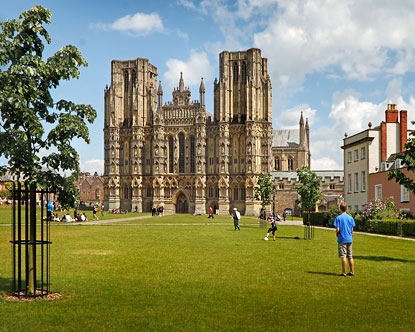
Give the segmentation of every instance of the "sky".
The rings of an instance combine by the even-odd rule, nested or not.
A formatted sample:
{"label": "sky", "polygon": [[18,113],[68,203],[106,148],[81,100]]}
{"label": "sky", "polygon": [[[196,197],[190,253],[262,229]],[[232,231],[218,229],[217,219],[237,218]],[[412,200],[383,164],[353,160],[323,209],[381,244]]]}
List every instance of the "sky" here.
{"label": "sky", "polygon": [[53,93],[55,100],[66,99],[77,103],[91,104],[99,114],[94,123],[89,126],[91,142],[74,141],[73,145],[80,155],[82,171],[103,173],[104,163],[103,123],[104,119],[104,88],[111,83],[110,64],[113,59],[124,60],[146,58],[158,68],[158,79],[162,82],[165,102],[171,100],[171,93],[178,84],[181,71],[186,85],[190,87],[193,99],[198,99],[200,79],[204,78],[207,110],[213,113],[213,81],[218,75],[218,58],[221,51],[240,51],[254,47],[262,49],[262,56],[268,58],[268,67],[273,89],[273,129],[297,129],[301,111],[310,123],[310,144],[313,170],[343,169],[342,141],[346,132],[351,135],[368,128],[369,121],[375,126],[385,119],[386,104],[397,104],[398,109],[408,110],[408,121],[415,121],[415,0],[239,0],[235,1],[213,0],[130,1],[84,0],[40,0],[36,1],[17,0],[1,3],[0,21],[16,18],[24,11],[37,4],[52,10],[52,21],[46,28],[53,42],[45,48],[45,58],[66,45],[76,45],[89,65],[81,70],[80,79],[62,82]]}

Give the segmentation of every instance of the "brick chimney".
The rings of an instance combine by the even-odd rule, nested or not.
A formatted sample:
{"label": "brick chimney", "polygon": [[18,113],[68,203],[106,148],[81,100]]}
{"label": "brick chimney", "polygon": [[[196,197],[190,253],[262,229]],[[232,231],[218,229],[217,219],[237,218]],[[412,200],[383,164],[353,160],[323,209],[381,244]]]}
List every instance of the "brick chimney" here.
{"label": "brick chimney", "polygon": [[386,111],[385,112],[386,122],[389,123],[398,123],[398,114],[397,105],[395,104],[388,104],[388,107]]}
{"label": "brick chimney", "polygon": [[404,146],[407,141],[407,111],[405,110],[401,110],[400,113],[400,150],[401,152],[405,150],[405,148]]}
{"label": "brick chimney", "polygon": [[387,157],[387,129],[385,121],[382,121],[381,124],[381,161],[386,161]]}

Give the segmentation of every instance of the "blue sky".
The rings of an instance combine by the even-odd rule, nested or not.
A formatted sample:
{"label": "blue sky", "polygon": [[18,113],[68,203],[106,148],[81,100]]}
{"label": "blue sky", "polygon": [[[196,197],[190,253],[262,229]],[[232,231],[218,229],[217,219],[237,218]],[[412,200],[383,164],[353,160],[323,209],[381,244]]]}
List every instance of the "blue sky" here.
{"label": "blue sky", "polygon": [[19,0],[2,3],[0,14],[0,21],[16,17],[36,3],[52,10],[52,23],[46,27],[53,41],[46,49],[45,56],[49,56],[66,44],[77,45],[90,66],[81,69],[80,79],[62,83],[54,93],[56,100],[63,98],[79,103],[90,104],[97,110],[98,117],[90,129],[91,144],[73,142],[80,155],[82,170],[103,173],[103,93],[105,86],[110,84],[110,64],[113,59],[125,60],[144,57],[157,67],[164,92],[164,101],[170,101],[172,89],[178,85],[179,73],[183,72],[185,85],[190,86],[193,99],[198,99],[198,89],[201,76],[205,81],[207,110],[213,111],[213,81],[218,75],[218,53],[224,50],[234,51],[257,47],[262,49],[263,56],[268,58],[273,92],[273,129],[297,128],[301,110],[310,121],[312,169],[343,169],[342,141],[345,132],[352,134],[367,128],[368,121],[376,125],[382,121],[388,103],[396,103],[399,109],[408,109],[408,120],[415,120],[415,83],[414,79],[415,57],[415,2],[411,0],[384,1],[376,0],[250,0],[228,1],[222,0],[122,1],[66,1],[62,0],[36,1]]}

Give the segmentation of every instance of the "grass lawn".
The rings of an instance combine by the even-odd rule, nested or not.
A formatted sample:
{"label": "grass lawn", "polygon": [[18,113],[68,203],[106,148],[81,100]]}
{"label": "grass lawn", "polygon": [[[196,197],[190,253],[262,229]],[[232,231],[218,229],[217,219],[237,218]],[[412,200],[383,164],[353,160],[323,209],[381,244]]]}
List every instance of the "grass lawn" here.
{"label": "grass lawn", "polygon": [[[233,231],[232,219],[223,215],[213,220],[224,225],[178,225],[184,223],[212,222],[204,216],[174,215],[162,218],[151,218],[109,225],[52,227],[51,290],[63,294],[62,298],[55,301],[9,302],[0,297],[0,331],[149,331],[412,331],[415,325],[415,242],[360,234],[354,235],[355,277],[340,277],[341,268],[334,231],[316,228],[314,241],[294,239],[303,237],[303,228],[296,226],[279,226],[277,241],[262,241],[266,231],[257,225],[257,219],[242,218],[240,233]],[[10,291],[10,227],[0,227],[0,293],[4,294]],[[176,224],[171,226],[156,225],[146,226],[149,221]]]}

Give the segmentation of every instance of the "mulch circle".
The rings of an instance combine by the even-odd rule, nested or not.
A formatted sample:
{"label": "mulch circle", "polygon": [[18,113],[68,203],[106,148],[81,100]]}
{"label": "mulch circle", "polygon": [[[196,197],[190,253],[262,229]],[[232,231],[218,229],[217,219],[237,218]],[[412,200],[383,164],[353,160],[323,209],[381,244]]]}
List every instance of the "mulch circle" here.
{"label": "mulch circle", "polygon": [[26,297],[25,292],[20,292],[20,294],[7,294],[0,296],[7,301],[15,301],[17,302],[43,300],[56,300],[61,298],[63,294],[57,293],[52,293],[44,294],[42,298],[41,293],[42,295],[41,291],[37,290],[36,292],[36,296],[27,296]]}

